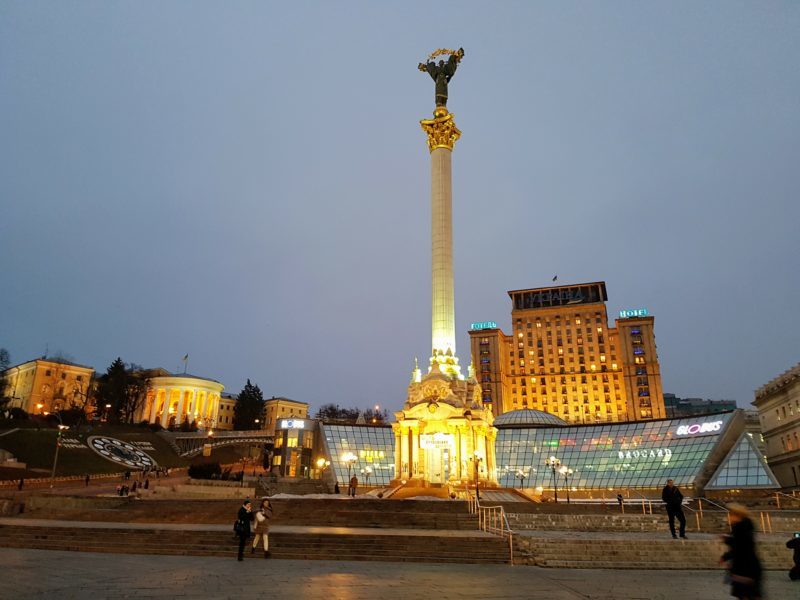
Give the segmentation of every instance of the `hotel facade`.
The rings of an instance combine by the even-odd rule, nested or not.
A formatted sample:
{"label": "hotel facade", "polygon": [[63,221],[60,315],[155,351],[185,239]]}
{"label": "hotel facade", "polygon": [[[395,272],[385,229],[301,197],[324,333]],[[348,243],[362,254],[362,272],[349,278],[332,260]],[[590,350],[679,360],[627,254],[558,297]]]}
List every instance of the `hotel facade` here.
{"label": "hotel facade", "polygon": [[585,423],[646,420],[666,418],[660,369],[654,334],[654,318],[644,309],[624,310],[610,327],[606,307],[607,295],[605,281],[573,285],[508,291],[512,304],[512,332],[506,335],[494,322],[473,323],[470,334],[472,360],[482,391],[482,400],[496,416],[515,410],[534,409],[557,415],[566,423]]}

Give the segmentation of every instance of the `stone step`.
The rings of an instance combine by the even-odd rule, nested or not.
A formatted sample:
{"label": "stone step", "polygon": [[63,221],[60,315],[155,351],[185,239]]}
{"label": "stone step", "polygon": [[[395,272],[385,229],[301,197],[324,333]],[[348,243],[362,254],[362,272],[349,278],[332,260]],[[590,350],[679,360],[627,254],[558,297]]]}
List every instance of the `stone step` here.
{"label": "stone step", "polygon": [[[583,568],[708,569],[719,569],[719,559],[727,548],[719,539],[708,537],[704,539],[691,539],[686,541],[645,539],[640,537],[624,539],[604,539],[578,540],[516,536],[515,541],[515,557],[521,562],[548,567]],[[758,540],[758,552],[765,569],[789,569],[791,565],[791,554],[785,547],[785,540],[770,538]]]}
{"label": "stone step", "polygon": [[[322,533],[274,532],[270,534],[270,546],[273,557],[336,560],[367,560],[469,563],[502,563],[508,560],[508,545],[500,538],[484,537],[457,537],[382,535],[369,535]],[[0,529],[0,547],[8,547],[117,553],[165,554],[201,556],[231,556],[235,553],[238,541],[231,534],[215,531],[180,531],[152,529],[122,529],[14,526],[2,525]]]}

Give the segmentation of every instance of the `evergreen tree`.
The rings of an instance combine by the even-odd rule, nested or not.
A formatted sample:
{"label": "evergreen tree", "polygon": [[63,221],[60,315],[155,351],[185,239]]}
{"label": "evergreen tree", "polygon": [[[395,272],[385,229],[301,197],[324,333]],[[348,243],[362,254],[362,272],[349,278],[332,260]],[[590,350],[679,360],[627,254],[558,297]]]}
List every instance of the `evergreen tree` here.
{"label": "evergreen tree", "polygon": [[12,390],[6,390],[7,385],[8,385],[6,372],[10,365],[10,356],[8,351],[4,348],[0,348],[0,407],[2,407],[10,401],[10,397],[12,394]]}
{"label": "evergreen tree", "polygon": [[[140,367],[132,364],[128,368],[119,356],[108,368],[105,374],[98,378],[97,403],[97,408],[100,414],[105,414],[109,422],[116,423],[131,423],[144,400],[148,381]],[[106,405],[111,405],[107,410]]]}
{"label": "evergreen tree", "polygon": [[[106,373],[99,378],[98,394],[97,398],[98,402],[98,409],[101,414],[105,414],[108,421],[114,423],[119,423],[120,419],[120,412],[125,399],[127,387],[127,373],[124,362],[119,356],[107,369]],[[107,409],[106,405],[111,405]]]}
{"label": "evergreen tree", "polygon": [[257,428],[255,420],[263,417],[264,401],[263,395],[258,385],[252,385],[249,378],[241,393],[239,394],[234,407],[233,426],[234,430],[251,430]]}

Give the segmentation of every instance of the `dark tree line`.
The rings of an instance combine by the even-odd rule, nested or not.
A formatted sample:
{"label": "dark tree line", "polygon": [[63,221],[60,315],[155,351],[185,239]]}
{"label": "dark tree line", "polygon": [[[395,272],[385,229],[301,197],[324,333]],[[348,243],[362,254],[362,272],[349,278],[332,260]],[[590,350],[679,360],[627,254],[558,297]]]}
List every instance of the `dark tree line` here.
{"label": "dark tree line", "polygon": [[119,356],[108,368],[106,373],[97,378],[95,401],[96,412],[105,416],[110,423],[133,423],[136,415],[145,400],[148,381],[144,369],[132,363],[127,366]]}
{"label": "dark tree line", "polygon": [[315,418],[322,421],[337,422],[352,424],[359,420],[360,415],[366,424],[388,423],[389,413],[385,410],[368,409],[363,411],[357,408],[344,408],[336,404],[330,403],[321,406],[316,413]]}

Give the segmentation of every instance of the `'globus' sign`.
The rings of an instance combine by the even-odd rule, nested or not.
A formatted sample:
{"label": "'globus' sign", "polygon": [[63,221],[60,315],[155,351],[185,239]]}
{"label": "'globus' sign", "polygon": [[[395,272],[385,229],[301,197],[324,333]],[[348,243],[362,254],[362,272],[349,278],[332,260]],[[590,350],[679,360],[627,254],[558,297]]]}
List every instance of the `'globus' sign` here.
{"label": "'globus' sign", "polygon": [[647,308],[642,308],[638,309],[630,309],[620,310],[619,314],[620,318],[628,318],[641,317],[648,316],[649,312]]}
{"label": "'globus' sign", "polygon": [[721,428],[724,421],[712,421],[714,422],[697,423],[679,426],[676,431],[676,435],[682,436],[689,435],[695,435],[705,433],[718,432]]}
{"label": "'globus' sign", "polygon": [[484,322],[475,322],[471,323],[471,330],[494,329],[498,328],[497,323],[492,321],[488,321]]}
{"label": "'globus' sign", "polygon": [[304,429],[304,421],[295,419],[294,420],[290,419],[285,419],[280,422],[280,429]]}

